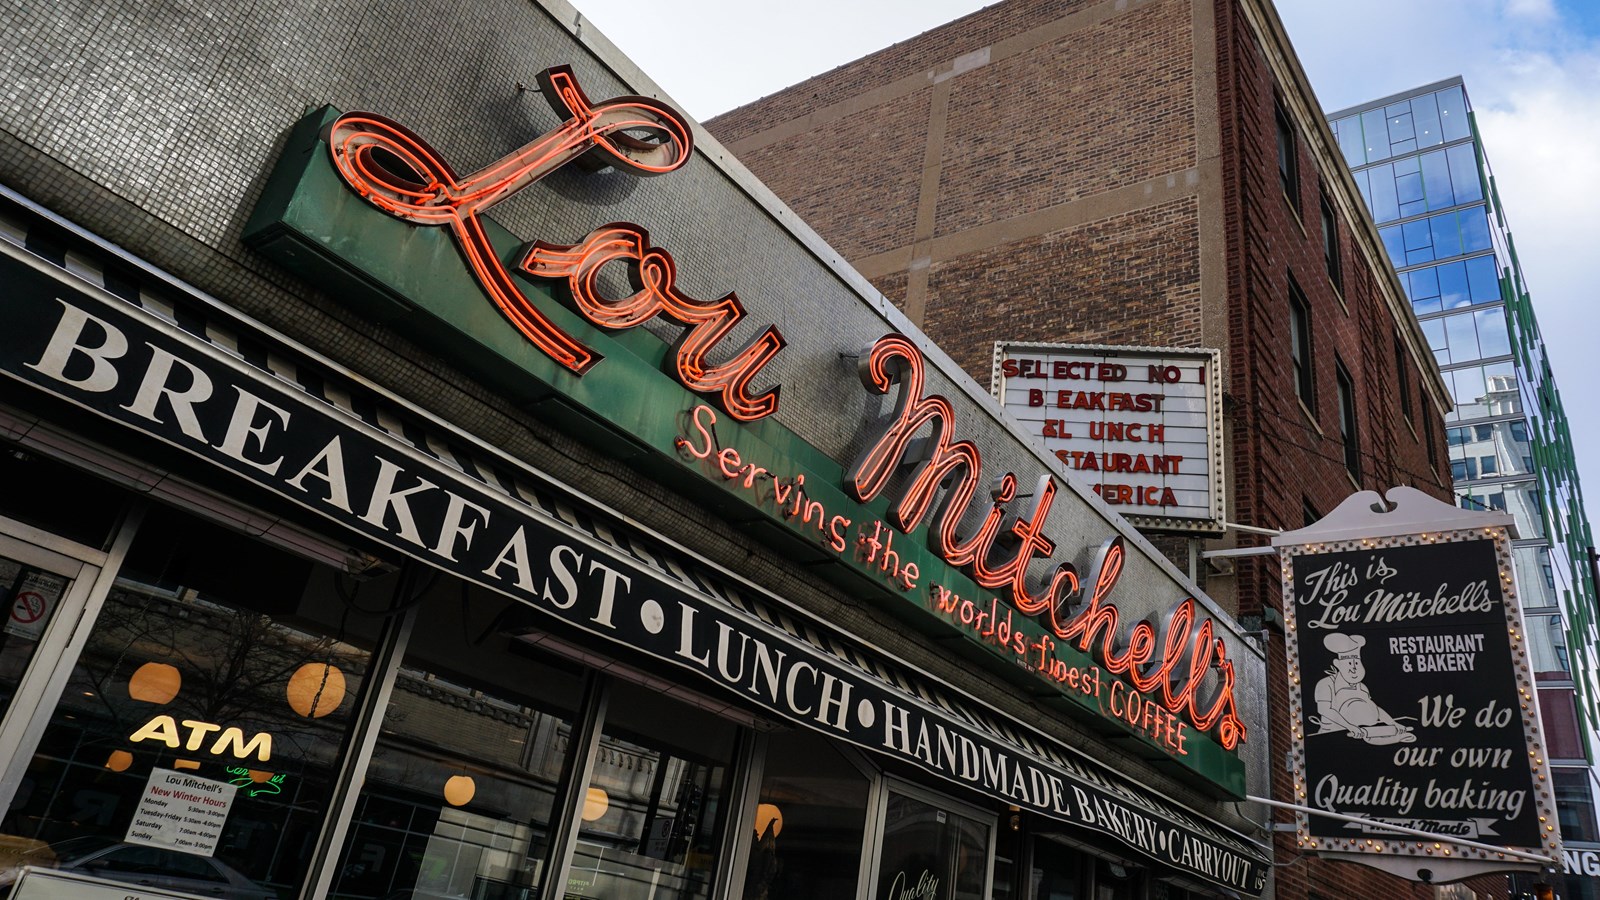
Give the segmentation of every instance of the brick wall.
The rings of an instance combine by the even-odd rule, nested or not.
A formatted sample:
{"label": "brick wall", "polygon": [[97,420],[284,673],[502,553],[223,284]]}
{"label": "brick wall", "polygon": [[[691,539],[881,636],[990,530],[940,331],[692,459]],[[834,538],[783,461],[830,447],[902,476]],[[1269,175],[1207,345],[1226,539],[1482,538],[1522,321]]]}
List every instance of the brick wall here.
{"label": "brick wall", "polygon": [[[987,382],[996,339],[1199,346],[1225,335],[1225,438],[1230,448],[1229,521],[1282,529],[1300,528],[1307,508],[1324,515],[1354,490],[1410,485],[1448,501],[1441,412],[1423,399],[1424,372],[1408,354],[1403,378],[1396,370],[1397,320],[1382,292],[1387,275],[1367,267],[1351,223],[1336,215],[1343,281],[1336,288],[1325,267],[1320,214],[1321,186],[1342,190],[1338,171],[1319,171],[1317,122],[1296,121],[1298,212],[1279,182],[1275,117],[1277,98],[1306,88],[1276,83],[1267,55],[1234,0],[1055,4],[1014,0],[981,11],[714,119],[707,126],[980,382]],[[1292,835],[1279,834],[1277,897],[1429,897],[1432,890],[1358,866],[1297,857]],[[1242,559],[1204,587],[1245,616],[1279,604],[1279,573],[1270,556]],[[1303,291],[1311,314],[1315,397],[1301,404],[1290,359],[1289,278]],[[1341,362],[1354,384],[1360,469],[1358,484],[1346,473],[1335,372]],[[1288,710],[1283,641],[1278,634],[1267,657],[1270,710]],[[1279,714],[1270,725],[1271,760],[1284,760],[1289,723]],[[1488,896],[1505,896],[1504,878],[1469,883]],[[1288,774],[1278,769],[1271,790],[1287,800]],[[1410,395],[1408,420],[1395,386],[1404,383]],[[1241,534],[1227,543],[1260,544],[1266,538]],[[1433,419],[1430,448],[1421,416]]]}
{"label": "brick wall", "polygon": [[[1423,374],[1409,358],[1403,379],[1398,375],[1394,343],[1398,325],[1379,293],[1384,274],[1361,265],[1348,220],[1338,219],[1342,290],[1330,280],[1323,250],[1320,199],[1325,182],[1333,190],[1336,173],[1319,171],[1310,147],[1315,135],[1311,123],[1294,122],[1300,210],[1293,207],[1279,177],[1275,118],[1285,86],[1275,83],[1261,46],[1239,20],[1238,0],[1216,0],[1219,83],[1230,250],[1228,272],[1231,374],[1230,437],[1235,449],[1235,508],[1240,521],[1287,530],[1302,526],[1306,507],[1324,515],[1353,491],[1340,440],[1336,362],[1342,362],[1353,382],[1361,457],[1359,487],[1371,490],[1406,484],[1448,501],[1440,413],[1420,396]],[[1300,857],[1292,831],[1274,834],[1278,898],[1293,900],[1316,897],[1433,897],[1432,889],[1357,865]],[[1312,320],[1314,401],[1306,405],[1298,398],[1290,359],[1288,282],[1291,277],[1305,296]],[[1243,614],[1282,606],[1279,569],[1267,559],[1237,568],[1237,596]],[[1273,634],[1268,654],[1270,709],[1288,710],[1290,688],[1283,635]],[[1279,714],[1270,721],[1271,758],[1283,759],[1290,746],[1290,721]],[[1507,896],[1506,879],[1492,876],[1469,881],[1466,886],[1494,898]],[[1292,788],[1286,772],[1271,785],[1274,798],[1292,802]],[[1395,385],[1402,382],[1409,387],[1411,419],[1405,417]],[[1430,452],[1421,416],[1433,415],[1435,443]],[[1265,543],[1266,537],[1241,536],[1241,543]],[[1292,821],[1288,812],[1278,812],[1277,821]]]}

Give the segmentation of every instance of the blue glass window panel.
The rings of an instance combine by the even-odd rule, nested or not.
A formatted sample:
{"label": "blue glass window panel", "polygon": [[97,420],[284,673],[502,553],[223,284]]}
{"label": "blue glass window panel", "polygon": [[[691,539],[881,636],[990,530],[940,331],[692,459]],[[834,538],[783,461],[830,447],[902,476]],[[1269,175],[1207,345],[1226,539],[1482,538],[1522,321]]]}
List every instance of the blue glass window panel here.
{"label": "blue glass window panel", "polygon": [[1470,288],[1470,301],[1475,302],[1493,302],[1501,299],[1497,268],[1493,255],[1465,260],[1464,265]]}
{"label": "blue glass window panel", "polygon": [[1457,214],[1460,222],[1461,249],[1456,252],[1471,252],[1490,249],[1491,241],[1485,207],[1479,207],[1474,209],[1464,210]]}
{"label": "blue glass window panel", "polygon": [[1392,265],[1399,266],[1405,258],[1405,251],[1403,238],[1401,232],[1402,226],[1396,226],[1380,229],[1380,235]]}
{"label": "blue glass window panel", "polygon": [[[1429,211],[1428,207],[1422,196],[1422,189],[1420,175],[1405,175],[1396,180],[1397,192],[1401,197],[1399,208],[1400,217],[1407,217]],[[1415,197],[1410,200],[1403,199],[1407,193],[1414,193]]]}
{"label": "blue glass window panel", "polygon": [[1428,220],[1432,224],[1433,246],[1434,258],[1445,258],[1459,255],[1463,252],[1461,235],[1458,224],[1458,214],[1448,213],[1440,216],[1435,216]]}
{"label": "blue glass window panel", "polygon": [[1437,361],[1441,365],[1445,365],[1450,362],[1443,320],[1439,319],[1431,319],[1420,322],[1422,330]]}
{"label": "blue glass window panel", "polygon": [[1448,309],[1471,304],[1472,300],[1470,293],[1467,267],[1461,262],[1442,264],[1429,271],[1436,273],[1443,308]]}
{"label": "blue glass window panel", "polygon": [[1445,323],[1446,338],[1452,360],[1456,362],[1463,362],[1481,358],[1478,347],[1474,317],[1469,313],[1448,316],[1441,320]]}
{"label": "blue glass window panel", "polygon": [[1421,299],[1438,298],[1438,270],[1433,267],[1426,268],[1399,276],[1410,290],[1411,299]]}
{"label": "blue glass window panel", "polygon": [[1406,264],[1410,265],[1426,262],[1434,259],[1433,236],[1430,220],[1424,219],[1403,224],[1401,227],[1405,252]]}
{"label": "blue glass window panel", "polygon": [[1420,159],[1422,188],[1426,197],[1428,210],[1437,210],[1452,206],[1457,203],[1451,183],[1451,174],[1445,151],[1439,150],[1422,155]]}
{"label": "blue glass window panel", "polygon": [[1396,191],[1396,185],[1391,164],[1382,164],[1366,171],[1370,175],[1372,196],[1369,205],[1376,223],[1392,221],[1400,216],[1399,203]]}
{"label": "blue glass window panel", "polygon": [[1504,307],[1497,307],[1492,309],[1475,312],[1476,326],[1481,355],[1485,357],[1505,356],[1511,353],[1510,341]]}
{"label": "blue glass window panel", "polygon": [[1460,87],[1453,87],[1435,94],[1439,109],[1441,128],[1446,142],[1466,138],[1470,133],[1464,96]]}
{"label": "blue glass window panel", "polygon": [[1370,211],[1373,207],[1370,184],[1369,170],[1363,170],[1358,172],[1352,172],[1352,176],[1362,197],[1364,203]]}
{"label": "blue glass window panel", "polygon": [[1455,203],[1464,203],[1483,199],[1483,192],[1475,153],[1472,145],[1466,144],[1450,148],[1446,151],[1451,179],[1454,184]]}
{"label": "blue glass window panel", "polygon": [[1418,146],[1431,146],[1444,142],[1439,119],[1438,107],[1434,95],[1430,95],[1414,98],[1411,103]]}
{"label": "blue glass window panel", "polygon": [[1383,110],[1375,109],[1362,113],[1361,120],[1367,162],[1375,162],[1389,159],[1390,154],[1386,123]]}
{"label": "blue glass window panel", "polygon": [[1481,402],[1486,394],[1483,366],[1472,366],[1449,373],[1453,387],[1453,395],[1458,406]]}
{"label": "blue glass window panel", "polygon": [[1388,107],[1385,110],[1388,127],[1389,142],[1394,143],[1415,137],[1412,121],[1411,106],[1408,100]]}
{"label": "blue glass window panel", "polygon": [[1412,304],[1414,313],[1419,316],[1441,311],[1441,302],[1439,298],[1425,298],[1414,300]]}
{"label": "blue glass window panel", "polygon": [[1366,157],[1360,120],[1356,115],[1335,122],[1338,142],[1348,165],[1354,167],[1365,164]]}
{"label": "blue glass window panel", "polygon": [[1399,155],[1413,153],[1417,150],[1417,145],[1415,139],[1405,139],[1407,140],[1396,142],[1391,144],[1391,154],[1398,156]]}
{"label": "blue glass window panel", "polygon": [[1395,160],[1392,164],[1393,169],[1396,174],[1400,175],[1420,172],[1420,165],[1417,157],[1413,156]]}

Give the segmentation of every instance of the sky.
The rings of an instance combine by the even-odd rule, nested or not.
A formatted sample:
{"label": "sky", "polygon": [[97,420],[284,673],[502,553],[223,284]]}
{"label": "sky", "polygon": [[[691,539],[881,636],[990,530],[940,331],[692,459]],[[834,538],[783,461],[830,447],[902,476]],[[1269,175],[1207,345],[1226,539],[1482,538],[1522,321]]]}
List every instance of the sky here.
{"label": "sky", "polygon": [[[1464,77],[1573,434],[1590,520],[1600,524],[1600,404],[1590,390],[1600,379],[1600,301],[1590,269],[1600,267],[1600,235],[1583,224],[1600,221],[1588,208],[1600,205],[1600,1],[1583,0],[1278,0],[1279,13],[1322,108],[1330,112],[1455,75]],[[784,4],[738,0],[681,0],[651,5],[634,0],[573,0],[583,14],[642,69],[689,115],[701,121],[988,5],[974,0],[818,0]]]}

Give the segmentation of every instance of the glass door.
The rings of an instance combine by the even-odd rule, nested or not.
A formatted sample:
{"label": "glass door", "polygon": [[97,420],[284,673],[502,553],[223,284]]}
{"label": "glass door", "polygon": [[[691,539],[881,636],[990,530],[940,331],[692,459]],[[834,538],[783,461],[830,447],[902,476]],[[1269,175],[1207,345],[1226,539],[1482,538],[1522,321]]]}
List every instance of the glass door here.
{"label": "glass door", "polygon": [[[9,810],[23,768],[63,681],[65,668],[75,654],[73,637],[108,557],[104,552],[53,535],[16,520],[0,517],[0,614],[5,615],[0,627],[0,760],[6,761],[0,775],[0,809]],[[0,868],[5,864],[4,856],[28,849],[0,841]]]}
{"label": "glass door", "polygon": [[[6,617],[0,628],[0,724],[0,735],[10,735],[16,719],[25,719],[48,675],[31,668],[35,659],[45,662],[40,668],[50,668],[48,663],[60,657],[106,554],[62,540],[50,540],[53,549],[14,535],[34,531],[25,525],[0,517],[0,608]],[[48,540],[48,535],[26,534],[36,539]]]}

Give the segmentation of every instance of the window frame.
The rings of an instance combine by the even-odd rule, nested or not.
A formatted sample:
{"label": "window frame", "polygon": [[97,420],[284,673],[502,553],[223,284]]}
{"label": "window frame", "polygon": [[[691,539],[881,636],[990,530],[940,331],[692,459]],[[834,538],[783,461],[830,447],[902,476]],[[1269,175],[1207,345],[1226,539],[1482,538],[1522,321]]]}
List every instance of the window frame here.
{"label": "window frame", "polygon": [[1343,451],[1343,460],[1346,472],[1359,484],[1361,477],[1361,453],[1359,443],[1359,430],[1355,397],[1355,387],[1353,378],[1341,360],[1335,360],[1335,371],[1339,421],[1339,435]]}
{"label": "window frame", "polygon": [[1290,349],[1291,372],[1296,396],[1306,409],[1314,412],[1316,408],[1316,389],[1313,359],[1314,348],[1311,326],[1311,310],[1309,302],[1291,274],[1288,279]]}
{"label": "window frame", "polygon": [[1320,192],[1319,200],[1324,260],[1328,276],[1335,289],[1342,294],[1344,290],[1342,279],[1342,263],[1337,219],[1324,186]]}
{"label": "window frame", "polygon": [[1404,341],[1397,332],[1394,336],[1394,349],[1396,368],[1396,378],[1397,392],[1400,399],[1400,408],[1404,419],[1408,425],[1413,423],[1413,407],[1411,397],[1409,381],[1409,372],[1406,364],[1407,358]]}
{"label": "window frame", "polygon": [[1281,100],[1274,100],[1274,116],[1276,137],[1277,165],[1281,186],[1285,196],[1296,215],[1300,215],[1302,207],[1300,195],[1298,155],[1298,142],[1293,123],[1285,110]]}

